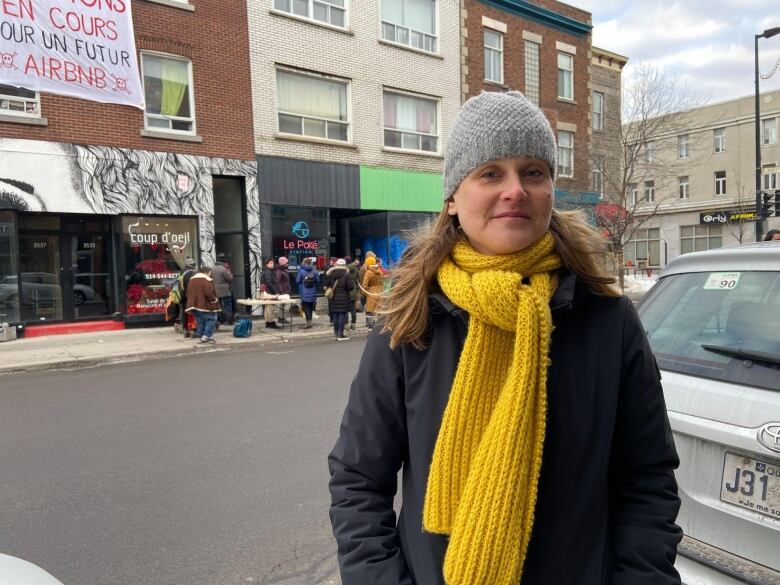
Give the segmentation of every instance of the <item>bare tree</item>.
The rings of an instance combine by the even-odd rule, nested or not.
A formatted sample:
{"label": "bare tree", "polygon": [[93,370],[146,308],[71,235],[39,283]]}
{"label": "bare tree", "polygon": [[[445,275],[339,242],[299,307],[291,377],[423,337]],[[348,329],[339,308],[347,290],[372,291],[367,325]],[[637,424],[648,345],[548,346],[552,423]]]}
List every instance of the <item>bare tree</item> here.
{"label": "bare tree", "polygon": [[[608,241],[615,258],[621,288],[623,288],[624,247],[642,226],[657,215],[660,206],[666,201],[677,196],[677,177],[687,174],[687,160],[696,146],[691,142],[686,142],[687,157],[678,157],[678,148],[683,148],[677,137],[685,134],[688,121],[687,112],[703,103],[703,99],[690,91],[675,73],[656,67],[640,64],[635,67],[634,75],[622,92],[622,110],[623,122],[617,137],[608,133],[593,133],[591,160],[595,168],[600,168],[604,187],[603,203],[595,208],[595,219]],[[619,164],[603,165],[604,153],[619,149]]]}
{"label": "bare tree", "polygon": [[734,169],[736,196],[734,200],[734,210],[727,219],[725,226],[726,230],[737,240],[739,244],[742,244],[745,237],[751,238],[753,234],[753,227],[755,220],[755,208],[754,187],[751,180],[747,182],[743,181],[739,169]]}

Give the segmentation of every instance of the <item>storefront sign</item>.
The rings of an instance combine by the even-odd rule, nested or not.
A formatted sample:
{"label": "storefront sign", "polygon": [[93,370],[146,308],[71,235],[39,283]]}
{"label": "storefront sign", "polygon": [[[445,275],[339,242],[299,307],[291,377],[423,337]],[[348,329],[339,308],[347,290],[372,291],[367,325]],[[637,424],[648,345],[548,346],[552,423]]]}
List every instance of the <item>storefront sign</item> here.
{"label": "storefront sign", "polygon": [[737,211],[732,210],[728,211],[723,211],[704,213],[700,214],[700,224],[704,225],[711,224],[717,224],[736,223],[744,221],[755,221],[756,217],[755,211]]}
{"label": "storefront sign", "polygon": [[33,90],[72,96],[99,102],[129,105],[144,109],[144,95],[139,74],[133,30],[130,0],[0,0],[0,83]]}

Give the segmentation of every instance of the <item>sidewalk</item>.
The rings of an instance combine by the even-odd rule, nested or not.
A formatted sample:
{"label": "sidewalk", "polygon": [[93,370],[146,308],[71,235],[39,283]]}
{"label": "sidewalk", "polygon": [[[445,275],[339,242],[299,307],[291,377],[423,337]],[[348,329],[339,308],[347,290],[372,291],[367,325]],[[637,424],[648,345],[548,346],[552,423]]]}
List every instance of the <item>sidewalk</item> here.
{"label": "sidewalk", "polygon": [[[172,326],[163,326],[112,331],[35,337],[0,343],[0,376],[12,373],[52,369],[86,367],[100,364],[137,361],[206,352],[225,351],[237,347],[258,347],[279,343],[332,338],[333,330],[326,315],[321,315],[313,323],[313,329],[302,330],[305,320],[295,318],[293,331],[266,329],[262,320],[253,320],[253,330],[250,338],[237,338],[232,335],[232,327],[223,326],[215,333],[216,344],[200,345],[194,338],[186,339],[180,334],[176,334]],[[357,330],[344,332],[351,337],[364,337],[369,332],[365,326],[365,315],[359,312]]]}

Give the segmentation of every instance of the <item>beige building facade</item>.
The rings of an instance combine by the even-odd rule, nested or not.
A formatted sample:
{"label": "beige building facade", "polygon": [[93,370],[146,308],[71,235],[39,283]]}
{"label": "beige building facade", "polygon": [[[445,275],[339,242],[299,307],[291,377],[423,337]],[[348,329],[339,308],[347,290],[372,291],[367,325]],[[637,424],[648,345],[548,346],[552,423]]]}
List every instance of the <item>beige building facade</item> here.
{"label": "beige building facade", "polygon": [[[642,145],[643,172],[629,188],[628,203],[636,196],[638,203],[637,216],[642,218],[642,210],[655,210],[653,216],[642,225],[635,237],[625,245],[625,261],[630,266],[662,267],[679,254],[755,241],[755,112],[753,95],[708,105],[681,114],[673,132]],[[761,127],[762,189],[777,189],[780,185],[780,145],[777,140],[780,124],[780,91],[761,93]],[[780,227],[780,217],[771,217],[764,225],[764,231]]]}

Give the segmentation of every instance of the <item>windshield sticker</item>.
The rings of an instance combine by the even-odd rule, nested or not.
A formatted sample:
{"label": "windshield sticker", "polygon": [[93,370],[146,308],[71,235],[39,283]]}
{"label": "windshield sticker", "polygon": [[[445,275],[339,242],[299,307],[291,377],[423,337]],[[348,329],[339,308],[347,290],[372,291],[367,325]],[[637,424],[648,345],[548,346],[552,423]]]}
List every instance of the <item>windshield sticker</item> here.
{"label": "windshield sticker", "polygon": [[736,288],[741,276],[741,272],[718,272],[710,274],[703,287],[704,290],[730,290]]}

